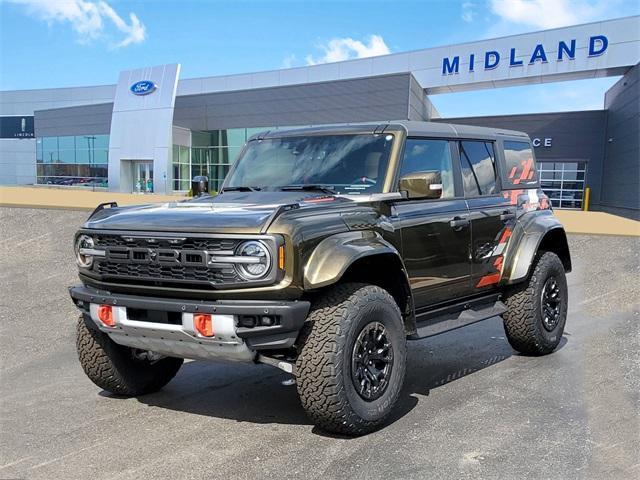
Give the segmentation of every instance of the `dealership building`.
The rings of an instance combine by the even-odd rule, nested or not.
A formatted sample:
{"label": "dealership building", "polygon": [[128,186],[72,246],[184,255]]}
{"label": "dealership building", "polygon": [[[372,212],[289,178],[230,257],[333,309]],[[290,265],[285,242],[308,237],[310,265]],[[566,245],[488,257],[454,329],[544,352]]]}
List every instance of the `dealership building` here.
{"label": "dealership building", "polygon": [[[533,138],[543,186],[556,208],[582,208],[586,187],[590,189],[590,208],[636,218],[640,217],[640,15],[513,36],[334,63],[246,74],[180,79],[180,64],[170,64],[120,72],[116,85],[109,85],[0,92],[0,185],[43,184],[116,191],[169,193],[189,190],[191,177],[207,174],[216,190],[248,137],[259,131],[295,126],[403,120],[443,121],[526,131]],[[428,95],[600,77],[622,77],[605,93],[600,110],[447,119],[446,112],[437,113]]]}

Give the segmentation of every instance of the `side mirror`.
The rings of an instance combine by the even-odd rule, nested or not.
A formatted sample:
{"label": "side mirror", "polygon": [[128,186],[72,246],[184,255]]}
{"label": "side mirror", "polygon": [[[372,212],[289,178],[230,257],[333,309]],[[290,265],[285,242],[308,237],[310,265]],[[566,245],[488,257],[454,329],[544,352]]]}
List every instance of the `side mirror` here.
{"label": "side mirror", "polygon": [[196,197],[208,194],[209,192],[209,184],[207,176],[195,176],[192,180],[192,191],[193,197]]}
{"label": "side mirror", "polygon": [[407,198],[412,199],[437,199],[441,198],[443,192],[443,188],[440,171],[425,171],[421,172],[416,172],[408,174],[402,177],[399,182],[399,190],[407,192]]}

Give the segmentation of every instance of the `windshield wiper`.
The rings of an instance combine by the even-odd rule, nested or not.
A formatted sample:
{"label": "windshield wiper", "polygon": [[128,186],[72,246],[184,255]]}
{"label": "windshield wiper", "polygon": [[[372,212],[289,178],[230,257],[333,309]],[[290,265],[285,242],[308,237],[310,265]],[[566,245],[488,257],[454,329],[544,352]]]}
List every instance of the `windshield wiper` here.
{"label": "windshield wiper", "polygon": [[277,187],[282,191],[319,191],[333,195],[337,194],[337,192],[326,186],[318,184],[304,184],[300,185],[288,185]]}
{"label": "windshield wiper", "polygon": [[260,191],[261,189],[260,187],[252,186],[233,186],[229,187],[226,187],[222,189],[221,193],[233,191],[249,192]]}

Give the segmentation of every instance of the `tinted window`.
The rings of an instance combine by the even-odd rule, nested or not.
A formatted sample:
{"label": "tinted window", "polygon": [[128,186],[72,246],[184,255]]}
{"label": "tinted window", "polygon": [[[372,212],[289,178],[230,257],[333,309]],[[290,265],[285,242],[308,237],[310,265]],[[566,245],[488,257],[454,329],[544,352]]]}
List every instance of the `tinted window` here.
{"label": "tinted window", "polygon": [[437,171],[441,172],[441,177],[443,188],[443,192],[441,198],[454,198],[454,188],[452,170],[452,163],[449,142],[445,140],[436,140],[408,139],[406,142],[404,155],[400,171],[401,176],[417,172]]}
{"label": "tinted window", "polygon": [[496,178],[495,158],[493,146],[492,142],[470,141],[462,141],[460,144],[460,156],[465,196],[488,195],[497,193]]}
{"label": "tinted window", "polygon": [[380,135],[365,134],[343,135],[329,135],[318,135],[268,138],[249,142],[243,156],[237,160],[236,167],[228,180],[227,187],[248,186],[274,190],[287,186],[322,185],[344,194],[377,193],[382,191],[383,186],[394,138],[392,134]]}
{"label": "tinted window", "polygon": [[505,141],[504,146],[507,182],[513,186],[518,185],[527,185],[536,184],[538,180],[532,149],[529,142]]}

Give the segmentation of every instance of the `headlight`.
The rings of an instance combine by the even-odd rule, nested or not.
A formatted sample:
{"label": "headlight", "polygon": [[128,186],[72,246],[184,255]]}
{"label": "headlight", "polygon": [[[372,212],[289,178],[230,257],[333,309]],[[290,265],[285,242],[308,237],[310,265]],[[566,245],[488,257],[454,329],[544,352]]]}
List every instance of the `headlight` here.
{"label": "headlight", "polygon": [[79,236],[76,240],[74,248],[76,256],[76,261],[79,267],[84,268],[90,268],[93,263],[94,242],[92,237],[83,234]]}
{"label": "headlight", "polygon": [[241,244],[236,251],[236,255],[240,258],[236,266],[240,275],[247,280],[255,280],[263,277],[269,272],[271,265],[271,256],[269,250],[266,245],[259,241],[248,241]]}

